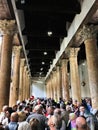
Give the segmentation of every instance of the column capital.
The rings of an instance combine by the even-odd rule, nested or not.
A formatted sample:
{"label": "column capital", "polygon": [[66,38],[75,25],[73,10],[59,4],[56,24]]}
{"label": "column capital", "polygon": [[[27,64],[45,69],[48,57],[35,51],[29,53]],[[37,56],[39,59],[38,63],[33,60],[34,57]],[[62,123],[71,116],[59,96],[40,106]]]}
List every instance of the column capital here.
{"label": "column capital", "polygon": [[81,33],[80,34],[83,40],[84,41],[90,39],[94,39],[92,38],[96,39],[96,35],[98,30],[98,26],[91,25],[87,26],[89,25],[84,25],[82,29],[81,28]]}
{"label": "column capital", "polygon": [[69,60],[69,59],[66,58],[61,60],[61,64],[67,64]]}
{"label": "column capital", "polygon": [[81,49],[79,48],[70,48],[69,58],[70,57],[77,57],[78,51]]}
{"label": "column capital", "polygon": [[22,46],[13,46],[13,52],[15,55],[20,53],[22,49]]}
{"label": "column capital", "polygon": [[6,35],[4,34],[10,35],[14,35],[17,31],[16,27],[15,20],[0,20],[0,31],[1,35]]}
{"label": "column capital", "polygon": [[60,66],[58,66],[60,65],[56,66],[56,71],[59,71],[60,70]]}

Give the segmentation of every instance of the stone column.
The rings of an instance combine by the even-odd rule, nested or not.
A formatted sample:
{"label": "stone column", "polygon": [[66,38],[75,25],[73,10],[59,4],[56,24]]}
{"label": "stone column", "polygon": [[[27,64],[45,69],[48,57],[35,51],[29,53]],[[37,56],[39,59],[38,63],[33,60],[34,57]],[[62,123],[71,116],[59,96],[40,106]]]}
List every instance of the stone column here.
{"label": "stone column", "polygon": [[62,96],[62,95],[61,92],[62,94],[61,89],[61,79],[60,70],[60,66],[57,66],[57,101],[59,101],[59,100]]}
{"label": "stone column", "polygon": [[24,70],[25,60],[23,57],[20,61],[20,73],[19,86],[19,96],[18,96],[20,101],[24,100],[23,99],[23,78],[24,72],[23,74]]}
{"label": "stone column", "polygon": [[72,94],[73,104],[75,100],[78,100],[76,101],[81,102],[81,90],[79,89],[81,89],[80,85],[79,70],[78,69],[77,56],[79,49],[80,48],[70,48],[70,57],[69,55],[70,63],[70,72],[71,78],[70,76],[71,82],[71,86]]}
{"label": "stone column", "polygon": [[92,102],[92,106],[94,109],[98,109],[98,51],[96,37],[96,27],[95,27],[91,25],[92,26],[84,26],[83,29],[83,35],[85,47],[86,53],[87,64],[89,84],[91,97]]}
{"label": "stone column", "polygon": [[51,73],[51,98],[54,99],[54,91],[53,78],[53,73]]}
{"label": "stone column", "polygon": [[30,98],[30,92],[31,82],[30,75],[28,73],[28,98]]}
{"label": "stone column", "polygon": [[69,88],[68,75],[68,71],[67,67],[68,63],[68,59],[62,59],[61,63],[62,65],[62,94],[63,100],[64,98],[67,102],[68,101],[70,97],[69,94]]}
{"label": "stone column", "polygon": [[27,66],[24,66],[24,70],[23,75],[24,73],[23,78],[23,100],[27,99],[26,98],[26,76]]}
{"label": "stone column", "polygon": [[28,99],[28,93],[29,85],[28,74],[28,70],[27,73],[27,81],[26,86],[27,84],[26,89],[26,99]]}
{"label": "stone column", "polygon": [[28,94],[30,98],[31,95],[31,91],[30,93],[31,89],[32,83],[32,78],[29,74],[29,89]]}
{"label": "stone column", "polygon": [[1,110],[3,105],[5,104],[9,105],[9,93],[10,87],[11,71],[11,63],[12,47],[12,43],[14,34],[16,30],[15,21],[13,20],[8,20],[10,21],[4,20],[0,20],[0,32],[3,36],[2,46],[1,55],[1,60],[0,75],[0,112]]}
{"label": "stone column", "polygon": [[26,83],[25,94],[27,100],[28,98],[28,91],[29,87],[28,80],[28,70],[26,70]]}
{"label": "stone column", "polygon": [[50,97],[53,98],[53,94],[52,83],[52,74],[50,74],[49,85],[50,83]]}
{"label": "stone column", "polygon": [[57,103],[57,80],[56,75],[56,71],[54,71],[53,75],[54,87],[54,91],[55,89],[54,94],[54,99]]}
{"label": "stone column", "polygon": [[0,47],[0,67],[1,65],[1,55],[2,43],[2,36],[0,36],[0,42],[1,40]]}
{"label": "stone column", "polygon": [[47,92],[47,97],[48,99],[50,95],[49,94],[49,82],[48,80],[46,84]]}
{"label": "stone column", "polygon": [[48,99],[48,89],[47,82],[45,82],[46,92],[46,96]]}
{"label": "stone column", "polygon": [[14,59],[13,66],[13,71],[12,84],[10,91],[10,99],[9,103],[10,101],[9,105],[11,106],[15,105],[17,100],[18,100],[19,84],[19,75],[20,61],[20,55],[22,47],[20,46],[13,46],[13,61]]}

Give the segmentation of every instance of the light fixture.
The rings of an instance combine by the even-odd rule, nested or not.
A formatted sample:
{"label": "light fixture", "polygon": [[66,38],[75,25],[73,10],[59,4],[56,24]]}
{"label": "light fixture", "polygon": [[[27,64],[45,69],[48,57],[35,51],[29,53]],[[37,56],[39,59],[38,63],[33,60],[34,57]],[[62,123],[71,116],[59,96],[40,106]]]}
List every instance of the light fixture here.
{"label": "light fixture", "polygon": [[47,55],[47,52],[42,53],[45,55]]}
{"label": "light fixture", "polygon": [[21,4],[25,4],[25,0],[21,0]]}
{"label": "light fixture", "polygon": [[46,62],[42,62],[43,66],[45,63]]}
{"label": "light fixture", "polygon": [[41,72],[43,69],[44,68],[40,68]]}
{"label": "light fixture", "polygon": [[48,31],[47,33],[49,37],[50,36],[53,34],[52,31]]}
{"label": "light fixture", "polygon": [[43,72],[38,73],[41,75],[42,73]]}

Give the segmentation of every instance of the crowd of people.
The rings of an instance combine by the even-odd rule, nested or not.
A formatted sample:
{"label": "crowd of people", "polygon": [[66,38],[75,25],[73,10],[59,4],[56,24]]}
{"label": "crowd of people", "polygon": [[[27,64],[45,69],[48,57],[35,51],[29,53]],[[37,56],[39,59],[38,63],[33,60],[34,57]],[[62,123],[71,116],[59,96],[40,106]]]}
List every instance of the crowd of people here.
{"label": "crowd of people", "polygon": [[2,111],[0,115],[0,130],[98,130],[98,110],[92,108],[91,102],[90,98],[86,98],[80,101],[82,102],[80,103],[76,100],[73,102],[71,98],[69,101],[65,101],[60,98],[58,102],[57,102],[53,99],[50,98],[46,99],[47,98],[43,99],[39,98],[34,99],[29,99],[21,102],[19,101],[12,107],[7,106],[9,105],[4,105],[2,109]]}

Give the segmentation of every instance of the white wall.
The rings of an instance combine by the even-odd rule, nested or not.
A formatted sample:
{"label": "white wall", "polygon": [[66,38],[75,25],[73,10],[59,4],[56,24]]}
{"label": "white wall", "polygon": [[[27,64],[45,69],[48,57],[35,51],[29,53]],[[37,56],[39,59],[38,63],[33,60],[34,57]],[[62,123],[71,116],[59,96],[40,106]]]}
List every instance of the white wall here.
{"label": "white wall", "polygon": [[31,90],[31,94],[35,97],[40,97],[41,98],[46,97],[46,91],[45,84],[43,83],[38,83],[34,82],[32,85]]}

